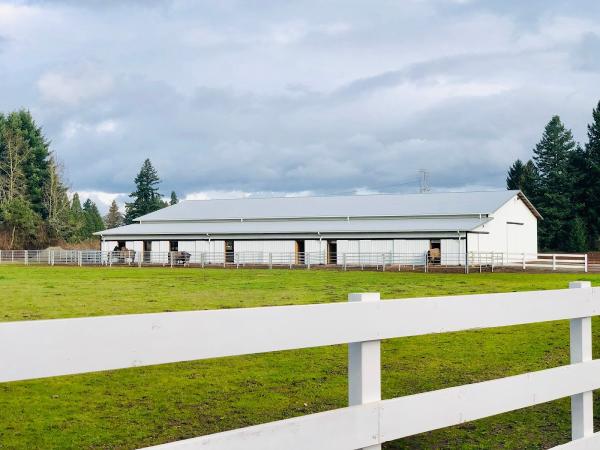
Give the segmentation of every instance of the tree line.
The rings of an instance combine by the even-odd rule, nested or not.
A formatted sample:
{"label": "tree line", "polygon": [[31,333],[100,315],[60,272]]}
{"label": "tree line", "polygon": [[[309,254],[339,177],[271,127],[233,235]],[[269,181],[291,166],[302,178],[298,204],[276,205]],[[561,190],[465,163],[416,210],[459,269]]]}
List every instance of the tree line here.
{"label": "tree line", "polygon": [[559,116],[553,116],[545,127],[541,138],[534,148],[532,158],[525,162],[518,159],[509,167],[506,181],[508,189],[520,189],[532,202],[544,218],[538,222],[538,237],[540,251],[560,251],[581,252],[600,249],[600,101],[592,113],[592,119],[587,128],[587,142],[582,146],[574,140],[571,130],[564,125]]}
{"label": "tree line", "polygon": [[50,147],[50,143],[27,109],[4,114],[0,113],[0,249],[29,248],[42,248],[50,245],[75,244],[95,239],[93,233],[108,228],[113,228],[132,222],[134,218],[178,202],[176,194],[172,191],[170,201],[164,201],[158,189],[160,178],[149,160],[144,161],[141,169],[134,181],[136,188],[131,194],[132,202],[125,205],[126,212],[123,216],[119,210],[117,203],[113,201],[106,216],[102,217],[96,204],[89,198],[82,203],[78,193],[69,194],[62,167]]}

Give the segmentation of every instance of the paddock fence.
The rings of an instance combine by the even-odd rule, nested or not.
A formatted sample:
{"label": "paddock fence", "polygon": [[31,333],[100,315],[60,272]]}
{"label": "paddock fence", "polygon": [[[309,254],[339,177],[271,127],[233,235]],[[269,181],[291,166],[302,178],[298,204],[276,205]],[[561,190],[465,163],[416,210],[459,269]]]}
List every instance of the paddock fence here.
{"label": "paddock fence", "polygon": [[445,270],[466,271],[525,270],[569,271],[581,272],[600,271],[600,264],[589,264],[587,254],[556,254],[487,252],[443,253],[437,258],[431,258],[426,252],[416,253],[395,253],[391,252],[369,253],[293,252],[189,252],[185,251],[163,252],[123,250],[115,251],[81,250],[49,250],[0,250],[0,264],[103,266],[117,266],[224,267],[305,268],[333,267],[344,270],[366,269],[388,271],[428,271]]}
{"label": "paddock fence", "polygon": [[[553,448],[567,450],[600,448],[600,433],[593,433],[593,390],[600,388],[600,360],[592,360],[592,317],[600,314],[600,288],[591,288],[590,282],[571,282],[568,289],[512,293],[452,296],[380,301],[378,293],[350,294],[348,303],[341,303],[164,313],[0,323],[0,383],[64,375],[194,360],[344,344],[348,344],[348,406],[337,409],[159,445],[151,448],[166,450],[174,449],[235,450],[380,449],[382,443],[566,397],[571,397],[571,441]],[[553,321],[570,319],[570,364],[508,377],[383,400],[381,396],[381,340],[385,339]]]}

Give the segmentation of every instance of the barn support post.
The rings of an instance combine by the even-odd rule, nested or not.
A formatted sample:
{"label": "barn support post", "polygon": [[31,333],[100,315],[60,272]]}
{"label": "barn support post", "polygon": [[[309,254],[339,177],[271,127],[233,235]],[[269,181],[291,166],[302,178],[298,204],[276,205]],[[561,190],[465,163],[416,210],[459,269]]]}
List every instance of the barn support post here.
{"label": "barn support post", "polygon": [[[594,434],[593,421],[593,390],[571,396],[571,411],[572,439],[574,440],[593,435]],[[591,317],[584,317],[570,320],[570,360],[571,364],[575,364],[592,360],[592,332]],[[591,288],[591,282],[587,281],[569,282],[569,289],[586,288]]]}
{"label": "barn support post", "polygon": [[[469,274],[469,265],[470,263],[469,258],[468,239],[468,233],[465,233],[465,273],[468,274]],[[459,252],[460,250],[460,244],[459,246]]]}
{"label": "barn support post", "polygon": [[343,253],[343,270],[346,271],[347,269],[347,264],[346,253]]}
{"label": "barn support post", "polygon": [[[379,339],[374,341],[357,342],[348,344],[348,394],[349,406],[359,405],[381,400],[381,352]],[[376,302],[380,301],[380,293],[353,293],[348,296],[348,302]],[[377,444],[372,446],[364,447],[363,450],[381,450],[381,445]]]}
{"label": "barn support post", "polygon": [[311,266],[310,257],[310,253],[306,252],[308,253],[305,253],[305,263],[307,267],[307,270],[310,270]]}

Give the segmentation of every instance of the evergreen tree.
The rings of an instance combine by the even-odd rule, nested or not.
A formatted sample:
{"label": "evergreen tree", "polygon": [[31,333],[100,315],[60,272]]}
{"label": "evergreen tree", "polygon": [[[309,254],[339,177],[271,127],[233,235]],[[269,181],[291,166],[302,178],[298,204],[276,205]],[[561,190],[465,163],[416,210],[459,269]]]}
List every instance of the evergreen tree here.
{"label": "evergreen tree", "polygon": [[0,211],[0,219],[3,225],[9,231],[8,247],[12,249],[19,248],[27,248],[35,244],[37,226],[40,221],[33,211],[30,204],[23,198],[16,197],[2,204]]}
{"label": "evergreen tree", "polygon": [[80,242],[86,238],[85,229],[86,224],[83,210],[78,193],[74,193],[72,198],[71,203],[69,214],[69,242]]}
{"label": "evergreen tree", "polygon": [[93,233],[100,231],[104,229],[104,223],[102,218],[98,210],[97,206],[92,200],[88,198],[83,204],[84,226],[83,234],[85,238],[89,238],[93,237]]}
{"label": "evergreen tree", "polygon": [[529,197],[534,195],[534,192],[537,174],[537,170],[533,161],[529,160],[525,164],[518,158],[509,169],[506,180],[508,190],[520,190]]}
{"label": "evergreen tree", "polygon": [[172,191],[170,197],[169,205],[172,205],[170,206],[177,204],[179,201],[175,191]]}
{"label": "evergreen tree", "polygon": [[568,244],[567,250],[571,252],[587,252],[587,232],[585,223],[583,219],[577,216],[571,223]]}
{"label": "evergreen tree", "polygon": [[123,220],[124,220],[123,216],[119,210],[118,206],[115,200],[113,200],[109,209],[108,214],[104,217],[105,226],[109,229],[115,228],[123,225]]}
{"label": "evergreen tree", "polygon": [[546,126],[542,138],[535,148],[533,158],[537,171],[537,177],[535,191],[533,198],[534,203],[544,218],[539,224],[539,243],[541,248],[545,250],[561,250],[566,248],[568,240],[568,222],[573,217],[574,209],[572,201],[572,192],[573,186],[570,162],[576,147],[571,131],[566,129],[558,116],[554,116]]}
{"label": "evergreen tree", "polygon": [[580,195],[583,199],[585,203],[585,207],[583,211],[588,229],[589,239],[590,246],[594,249],[600,249],[600,142],[600,102],[598,102],[597,107],[593,109],[592,118],[592,123],[588,124],[587,131],[588,142],[586,143],[583,157],[585,161],[582,168],[585,174],[584,179],[579,182],[580,190]]}
{"label": "evergreen tree", "polygon": [[44,194],[43,198],[44,208],[47,214],[46,225],[47,233],[51,242],[65,240],[69,239],[69,225],[70,203],[67,193],[67,189],[62,180],[62,167],[51,154],[49,161],[49,174],[48,181],[44,187]]}
{"label": "evergreen tree", "polygon": [[155,211],[164,207],[164,203],[161,198],[158,187],[160,180],[156,171],[149,159],[146,159],[134,181],[137,189],[129,195],[134,201],[126,204],[125,209],[126,207],[125,223],[130,224],[136,218]]}
{"label": "evergreen tree", "polygon": [[9,114],[9,121],[13,120],[18,124],[17,126],[28,149],[27,158],[23,165],[23,169],[26,180],[27,199],[35,212],[45,219],[48,217],[48,212],[44,207],[43,199],[44,193],[44,188],[48,183],[50,175],[50,166],[49,161],[50,157],[49,146],[49,142],[44,136],[40,127],[38,127],[29,111],[23,110]]}

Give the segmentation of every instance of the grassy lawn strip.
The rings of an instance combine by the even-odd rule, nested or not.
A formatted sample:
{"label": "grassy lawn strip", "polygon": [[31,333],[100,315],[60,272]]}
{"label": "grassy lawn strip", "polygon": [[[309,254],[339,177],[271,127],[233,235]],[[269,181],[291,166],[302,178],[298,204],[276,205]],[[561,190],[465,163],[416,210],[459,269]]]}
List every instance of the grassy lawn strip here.
{"label": "grassy lawn strip", "polygon": [[[0,448],[135,448],[346,406],[346,346],[330,347],[155,366],[23,382],[0,384]],[[349,292],[379,291],[386,298],[564,288],[571,279],[587,279],[597,286],[600,275],[527,274],[445,274],[264,270],[37,267],[0,266],[0,320],[7,321],[171,311],[345,301]],[[388,340],[383,343],[383,387],[384,399],[557,366],[568,362],[568,322],[560,322]],[[389,449],[472,448],[545,448],[567,441],[570,435],[569,398],[551,403],[397,441],[384,446]],[[594,319],[594,338],[600,337],[600,321]]]}

